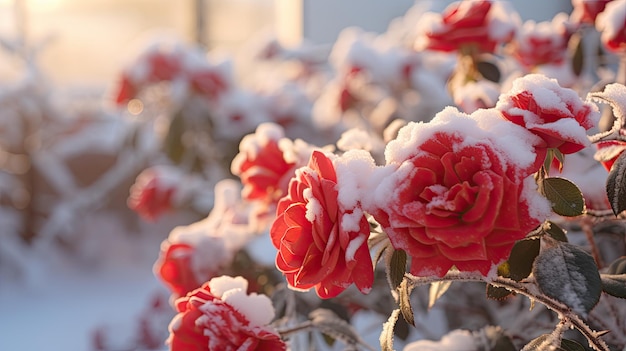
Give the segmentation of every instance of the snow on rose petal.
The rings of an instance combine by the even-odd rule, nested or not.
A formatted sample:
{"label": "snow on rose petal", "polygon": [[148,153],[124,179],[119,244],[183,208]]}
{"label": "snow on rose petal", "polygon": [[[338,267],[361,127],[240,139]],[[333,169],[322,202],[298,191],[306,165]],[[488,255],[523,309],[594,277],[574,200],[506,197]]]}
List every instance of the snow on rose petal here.
{"label": "snow on rose petal", "polygon": [[564,154],[574,153],[581,150],[590,144],[586,131],[597,125],[600,115],[598,108],[593,104],[582,100],[574,90],[561,87],[555,79],[551,79],[539,74],[530,74],[517,79],[513,82],[511,90],[501,95],[495,108],[500,111],[504,117],[514,123],[524,127],[544,141],[544,148],[555,148]]}
{"label": "snow on rose petal", "polygon": [[[388,144],[385,154],[387,166],[394,171],[383,179],[374,192],[372,203],[378,206],[377,211],[371,211],[387,233],[395,249],[404,249],[411,258],[411,273],[420,276],[443,276],[453,265],[461,271],[478,272],[486,276],[497,265],[507,258],[514,243],[542,222],[550,213],[550,206],[546,199],[539,195],[529,168],[535,163],[533,143],[537,141],[525,131],[501,118],[496,110],[479,110],[476,114],[466,115],[449,106],[428,123],[410,123],[400,130],[397,138]],[[503,135],[491,131],[509,129],[505,142]]]}

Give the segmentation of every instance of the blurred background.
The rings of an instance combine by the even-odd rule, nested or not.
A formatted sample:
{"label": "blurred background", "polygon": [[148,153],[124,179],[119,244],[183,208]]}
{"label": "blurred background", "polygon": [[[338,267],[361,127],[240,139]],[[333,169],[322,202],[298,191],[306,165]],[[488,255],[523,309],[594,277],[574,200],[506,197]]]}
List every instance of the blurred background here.
{"label": "blurred background", "polygon": [[[318,44],[334,42],[342,28],[349,26],[358,26],[370,31],[383,32],[393,18],[403,15],[413,4],[419,4],[439,12],[453,0],[426,1],[399,0],[391,2],[382,2],[374,0],[346,0],[338,2],[331,0],[188,0],[181,1],[157,0],[0,0],[0,33],[5,37],[20,37],[32,43],[46,42],[39,58],[41,68],[56,82],[63,84],[107,84],[123,63],[137,52],[136,46],[152,32],[160,31],[190,42],[200,42],[208,48],[234,51],[263,31],[273,31],[285,45],[295,45],[305,39]],[[538,0],[512,0],[523,19],[546,20],[561,11],[570,13],[572,1],[564,0],[543,1]],[[1,64],[0,75],[6,76],[12,73],[9,65]]]}
{"label": "blurred background", "polygon": [[[235,57],[245,56],[249,44],[272,33],[286,47],[309,43],[329,49],[345,27],[354,26],[378,33],[384,32],[395,17],[403,16],[413,5],[440,12],[451,0],[393,0],[60,0],[0,0],[0,183],[0,351],[19,350],[85,351],[90,350],[161,350],[172,311],[167,305],[168,293],[152,274],[152,266],[158,256],[161,243],[175,226],[189,224],[205,217],[211,208],[213,179],[195,189],[195,204],[150,222],[140,218],[126,206],[129,190],[138,174],[148,166],[161,163],[163,157],[157,141],[162,120],[177,117],[168,106],[161,108],[158,92],[148,97],[156,104],[134,112],[111,108],[111,90],[119,81],[121,72],[144,50],[149,39],[166,38],[191,45],[198,44],[211,53]],[[572,9],[571,0],[512,0],[523,19],[548,20],[561,11],[569,13]],[[224,147],[236,149],[239,139],[234,138]],[[239,129],[237,137],[250,130]]]}

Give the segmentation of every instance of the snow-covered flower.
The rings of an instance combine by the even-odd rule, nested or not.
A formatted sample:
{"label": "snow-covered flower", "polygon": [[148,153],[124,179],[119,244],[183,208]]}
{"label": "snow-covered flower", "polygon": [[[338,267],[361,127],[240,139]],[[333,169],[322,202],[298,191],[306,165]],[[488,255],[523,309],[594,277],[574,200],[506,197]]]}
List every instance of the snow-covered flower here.
{"label": "snow-covered flower", "polygon": [[530,74],[515,80],[510,91],[501,95],[496,107],[503,115],[507,119],[514,123],[524,127],[544,141],[544,148],[555,148],[564,154],[574,153],[581,150],[590,144],[586,131],[597,125],[600,115],[597,106],[582,100],[574,90],[561,87],[555,79],[551,79],[539,74]]}
{"label": "snow-covered flower", "polygon": [[572,0],[573,10],[571,16],[571,20],[575,23],[579,23],[594,24],[598,15],[605,9],[606,5],[613,0]]}
{"label": "snow-covered flower", "polygon": [[479,110],[470,116],[448,106],[429,123],[410,123],[399,131],[397,138],[388,144],[385,153],[387,167],[393,171],[381,181],[371,201],[379,208],[372,213],[385,231],[394,247],[405,251],[411,259],[410,273],[420,276],[444,276],[453,265],[461,271],[477,271],[486,276],[494,265],[507,259],[514,243],[542,222],[550,213],[550,207],[546,199],[539,195],[532,174],[535,161],[534,144],[540,141],[525,130],[503,120],[495,109]]}
{"label": "snow-covered flower", "polygon": [[[278,250],[276,266],[286,277],[290,287],[302,290],[314,288],[321,298],[331,298],[342,292],[353,282],[362,293],[368,293],[373,283],[373,269],[367,243],[370,231],[369,224],[355,194],[347,191],[339,184],[350,183],[352,179],[345,179],[346,174],[337,171],[337,159],[333,160],[333,156],[319,151],[314,151],[307,167],[299,168],[290,183],[288,193],[278,204],[277,217],[270,230],[272,243]],[[365,173],[360,177],[368,177]]]}
{"label": "snow-covered flower", "polygon": [[420,28],[421,33],[416,40],[415,47],[419,50],[431,50],[449,52],[460,50],[467,46],[477,46],[481,52],[494,52],[498,44],[509,41],[514,35],[519,18],[515,12],[500,1],[480,0],[482,1],[458,1],[448,6],[442,14],[429,13],[421,19]]}
{"label": "snow-covered flower", "polygon": [[296,168],[296,163],[287,161],[279,144],[284,138],[283,129],[278,125],[271,123],[263,123],[258,126],[255,133],[246,135],[240,143],[239,152],[234,158],[231,164],[231,172],[240,178],[244,186],[242,194],[243,198],[249,200],[258,200],[268,203],[274,203],[287,193],[288,184]]}
{"label": "snow-covered flower", "polygon": [[157,45],[155,44],[148,47],[132,64],[125,68],[121,75],[119,82],[113,93],[114,102],[118,105],[122,105],[134,98],[144,88],[148,85],[164,81],[171,81],[181,76],[183,69],[184,50],[178,45]]}
{"label": "snow-covered flower", "polygon": [[626,55],[626,0],[616,0],[607,4],[603,12],[598,15],[595,23],[598,31],[601,32],[601,41],[607,49],[615,53]]}
{"label": "snow-covered flower", "polygon": [[598,150],[593,157],[598,161],[604,166],[607,171],[610,171],[613,165],[617,159],[626,149],[626,142],[618,140],[609,140],[605,141],[601,141],[596,144]]}
{"label": "snow-covered flower", "polygon": [[167,341],[172,351],[286,351],[286,345],[274,329],[268,325],[274,317],[274,309],[270,300],[267,296],[254,293],[247,294],[248,281],[241,277],[222,276],[212,279],[201,287],[193,291],[186,296],[177,300],[175,306],[178,313],[169,325],[170,335]]}
{"label": "snow-covered flower", "polygon": [[546,21],[537,23],[531,20],[525,22],[518,32],[511,46],[513,56],[523,65],[530,68],[546,64],[559,64],[563,62],[567,53],[568,42],[573,32],[568,23],[568,16],[564,13],[559,13],[550,22]]}
{"label": "snow-covered flower", "polygon": [[174,198],[183,175],[178,168],[162,166],[147,168],[138,175],[135,182],[130,189],[130,195],[127,202],[130,209],[131,209],[147,220],[156,220],[163,214],[174,208]]}

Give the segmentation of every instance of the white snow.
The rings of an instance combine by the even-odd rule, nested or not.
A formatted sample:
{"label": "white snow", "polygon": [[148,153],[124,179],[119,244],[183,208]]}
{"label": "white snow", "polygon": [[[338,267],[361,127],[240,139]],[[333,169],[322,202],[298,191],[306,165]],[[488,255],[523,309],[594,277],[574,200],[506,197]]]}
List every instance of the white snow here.
{"label": "white snow", "polygon": [[443,336],[440,341],[420,340],[406,345],[403,351],[477,351],[478,346],[474,337],[470,331],[462,330],[454,330]]}
{"label": "white snow", "polygon": [[416,146],[420,145],[429,139],[433,138],[436,133],[443,133],[460,137],[463,141],[456,147],[464,147],[481,144],[488,145],[499,151],[502,161],[523,169],[531,165],[535,158],[532,145],[536,140],[525,129],[517,127],[501,118],[496,110],[479,109],[470,116],[453,107],[448,107],[439,113],[435,117],[430,123],[410,123],[399,131],[397,139],[389,142],[385,151],[385,157],[388,164],[402,162],[417,154]]}
{"label": "white snow", "polygon": [[596,28],[601,34],[602,41],[605,43],[611,39],[617,36],[620,31],[624,31],[626,27],[626,0],[613,0],[607,4],[603,12],[602,12],[597,16],[595,24]]}
{"label": "white snow", "polygon": [[271,300],[267,296],[254,293],[249,295],[242,289],[231,289],[224,292],[222,299],[244,315],[250,322],[251,326],[263,326],[268,324],[273,320],[275,313]]}

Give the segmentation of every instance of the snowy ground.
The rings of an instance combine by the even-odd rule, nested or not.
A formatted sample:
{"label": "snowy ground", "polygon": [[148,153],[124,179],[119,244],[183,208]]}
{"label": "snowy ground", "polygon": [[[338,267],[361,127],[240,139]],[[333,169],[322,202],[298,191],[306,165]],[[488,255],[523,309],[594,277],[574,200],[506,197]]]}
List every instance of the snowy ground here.
{"label": "snowy ground", "polygon": [[32,263],[29,277],[10,278],[0,277],[0,351],[31,351],[39,350],[62,351],[94,351],[94,332],[99,328],[103,329],[110,344],[110,351],[128,350],[128,344],[138,333],[138,317],[150,308],[150,302],[158,295],[167,297],[168,293],[152,273],[152,266],[158,255],[159,245],[174,224],[170,222],[161,222],[144,227],[141,234],[130,235],[121,232],[120,225],[112,225],[105,229],[105,224],[91,221],[93,226],[100,229],[97,234],[90,233],[89,248],[81,250],[82,256],[74,254],[59,254],[55,248],[41,254],[36,254],[28,261]]}

